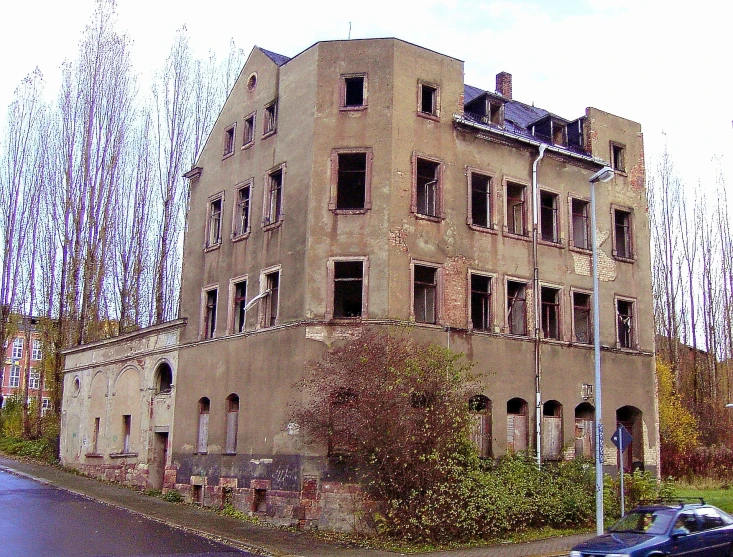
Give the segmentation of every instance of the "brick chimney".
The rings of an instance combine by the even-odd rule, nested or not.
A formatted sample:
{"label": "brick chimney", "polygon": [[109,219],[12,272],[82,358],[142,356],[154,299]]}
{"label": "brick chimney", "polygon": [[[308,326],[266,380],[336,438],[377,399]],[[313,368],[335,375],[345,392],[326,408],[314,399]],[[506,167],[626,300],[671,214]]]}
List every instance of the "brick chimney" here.
{"label": "brick chimney", "polygon": [[496,92],[511,100],[512,98],[512,76],[510,73],[502,71],[496,75]]}

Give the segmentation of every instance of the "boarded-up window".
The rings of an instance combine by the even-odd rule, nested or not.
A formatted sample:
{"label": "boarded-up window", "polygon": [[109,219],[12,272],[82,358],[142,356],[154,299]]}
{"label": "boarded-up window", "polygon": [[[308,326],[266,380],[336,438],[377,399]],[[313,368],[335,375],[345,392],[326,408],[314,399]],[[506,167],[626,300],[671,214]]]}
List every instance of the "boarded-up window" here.
{"label": "boarded-up window", "polygon": [[593,458],[594,454],[594,433],[595,424],[594,417],[595,415],[593,406],[588,403],[582,403],[575,408],[575,458]]}
{"label": "boarded-up window", "polygon": [[469,398],[469,409],[472,419],[471,440],[476,447],[481,458],[490,458],[493,456],[492,447],[492,416],[491,401],[485,396],[481,395],[477,395]]}
{"label": "boarded-up window", "polygon": [[199,400],[198,407],[199,413],[198,426],[197,449],[197,453],[206,453],[208,450],[208,436],[209,422],[210,402],[208,398],[204,397]]}
{"label": "boarded-up window", "polygon": [[237,449],[238,416],[239,412],[239,397],[235,394],[231,394],[227,399],[226,430],[226,434],[225,453],[230,454],[235,454]]}
{"label": "boarded-up window", "polygon": [[559,460],[562,455],[563,443],[562,420],[562,405],[556,401],[548,401],[543,406],[543,412],[542,423],[543,429],[542,434],[542,452],[545,459],[554,460]]}
{"label": "boarded-up window", "polygon": [[92,441],[92,453],[97,454],[98,452],[99,431],[100,429],[100,418],[95,416],[94,423],[94,427]]}
{"label": "boarded-up window", "polygon": [[527,403],[524,399],[518,398],[514,398],[507,402],[507,452],[518,452],[527,450],[528,446],[528,426]]}

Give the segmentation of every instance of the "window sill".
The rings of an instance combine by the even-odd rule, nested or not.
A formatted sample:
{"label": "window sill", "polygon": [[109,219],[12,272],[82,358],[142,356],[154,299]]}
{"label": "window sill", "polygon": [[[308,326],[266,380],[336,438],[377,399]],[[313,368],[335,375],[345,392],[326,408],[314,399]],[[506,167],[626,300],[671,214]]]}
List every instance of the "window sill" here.
{"label": "window sill", "polygon": [[208,453],[208,451],[196,451],[192,454],[197,455],[207,455]]}
{"label": "window sill", "polygon": [[345,106],[341,106],[339,107],[339,111],[344,112],[358,112],[365,111],[368,107],[368,105],[364,104],[365,105]]}
{"label": "window sill", "polygon": [[221,246],[221,241],[217,243],[212,245],[209,245],[204,248],[204,252],[206,253],[218,250]]}
{"label": "window sill", "polygon": [[232,243],[235,243],[247,240],[251,233],[251,230],[248,230],[248,231],[242,234],[237,235],[233,235],[231,238]]}
{"label": "window sill", "polygon": [[242,145],[241,150],[246,150],[250,148],[254,145],[254,138],[253,140],[249,142]]}
{"label": "window sill", "polygon": [[94,452],[88,452],[90,453],[86,453],[85,456],[87,458],[103,458],[104,456],[103,454]]}
{"label": "window sill", "polygon": [[225,456],[236,456],[237,453],[235,452],[223,452],[222,455]]}
{"label": "window sill", "polygon": [[505,231],[504,234],[507,238],[510,238],[523,241],[530,242],[531,240],[530,236],[518,234],[507,231]]}
{"label": "window sill", "polygon": [[416,219],[439,223],[443,220],[444,220],[443,217],[423,214],[415,212],[413,214]]}
{"label": "window sill", "polygon": [[467,223],[470,229],[482,233],[493,234],[495,235],[499,233],[495,226],[485,227],[471,223]]}
{"label": "window sill", "polygon": [[282,223],[282,218],[276,221],[276,222],[263,225],[263,231],[271,231],[280,227],[281,227]]}
{"label": "window sill", "polygon": [[550,247],[558,248],[561,249],[565,247],[562,241],[557,241],[557,242],[540,239],[538,239],[538,244]]}
{"label": "window sill", "polygon": [[592,254],[592,249],[590,248],[585,248],[572,245],[568,246],[569,251],[574,252],[585,255],[591,256]]}
{"label": "window sill", "polygon": [[276,134],[277,133],[277,129],[273,129],[275,130],[268,131],[264,133],[263,132],[262,138],[263,140],[268,138]]}
{"label": "window sill", "polygon": [[138,457],[138,453],[136,452],[120,452],[118,453],[111,453],[110,452],[109,457],[114,459],[127,458],[134,458]]}
{"label": "window sill", "polygon": [[369,211],[370,207],[365,207],[358,209],[341,209],[335,208],[329,209],[336,215],[356,215],[365,214]]}
{"label": "window sill", "polygon": [[436,114],[428,113],[417,111],[416,114],[418,117],[433,121],[438,122],[440,121],[440,117]]}
{"label": "window sill", "polygon": [[612,169],[614,170],[614,174],[625,177],[628,177],[628,172],[624,170],[616,169]]}
{"label": "window sill", "polygon": [[631,257],[627,257],[621,256],[614,254],[613,256],[615,260],[622,262],[635,264],[636,258],[632,256]]}
{"label": "window sill", "polygon": [[232,150],[231,152],[225,153],[223,154],[222,159],[223,160],[225,160],[232,157],[234,155],[234,151]]}

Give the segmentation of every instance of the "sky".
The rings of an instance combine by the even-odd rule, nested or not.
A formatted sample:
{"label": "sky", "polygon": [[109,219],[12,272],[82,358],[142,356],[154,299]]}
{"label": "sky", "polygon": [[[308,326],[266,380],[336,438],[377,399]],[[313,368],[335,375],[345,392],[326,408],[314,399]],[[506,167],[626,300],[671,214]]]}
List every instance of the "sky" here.
{"label": "sky", "polygon": [[[465,83],[493,91],[496,72],[507,71],[513,75],[513,97],[569,119],[578,118],[588,105],[641,123],[644,134],[648,168],[650,172],[666,147],[683,182],[690,188],[698,184],[713,192],[717,175],[733,185],[733,74],[731,66],[733,2],[698,0],[694,3],[665,0],[419,0],[354,2],[315,0],[264,2],[252,1],[196,3],[185,0],[119,0],[117,29],[132,38],[134,66],[143,84],[165,61],[176,30],[185,24],[197,57],[213,51],[221,58],[227,54],[231,39],[248,54],[254,45],[291,57],[321,40],[382,37],[396,37],[464,61]],[[3,114],[18,83],[37,66],[44,74],[47,96],[53,99],[59,86],[61,62],[75,59],[83,28],[90,22],[96,0],[8,0],[2,11],[6,25],[0,37],[2,79],[0,83],[0,110]]]}

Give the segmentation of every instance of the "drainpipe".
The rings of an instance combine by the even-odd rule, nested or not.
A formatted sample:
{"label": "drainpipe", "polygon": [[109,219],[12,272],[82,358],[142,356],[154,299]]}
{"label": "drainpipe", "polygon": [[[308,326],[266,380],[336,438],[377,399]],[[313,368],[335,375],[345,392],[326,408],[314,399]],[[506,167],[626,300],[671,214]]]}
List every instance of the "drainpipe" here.
{"label": "drainpipe", "polygon": [[532,203],[533,225],[532,247],[533,265],[533,288],[534,330],[534,354],[536,403],[536,453],[537,467],[541,468],[541,426],[542,410],[541,387],[540,334],[541,328],[539,275],[538,262],[538,216],[539,201],[538,197],[537,168],[544,155],[547,145],[543,143],[539,145],[539,153],[532,166]]}

